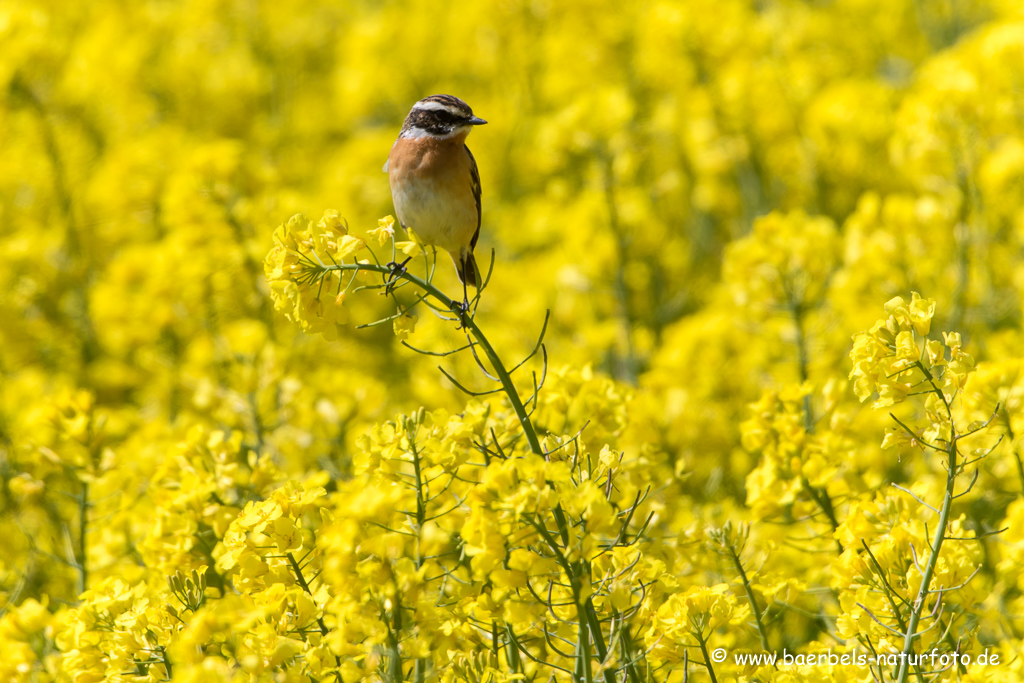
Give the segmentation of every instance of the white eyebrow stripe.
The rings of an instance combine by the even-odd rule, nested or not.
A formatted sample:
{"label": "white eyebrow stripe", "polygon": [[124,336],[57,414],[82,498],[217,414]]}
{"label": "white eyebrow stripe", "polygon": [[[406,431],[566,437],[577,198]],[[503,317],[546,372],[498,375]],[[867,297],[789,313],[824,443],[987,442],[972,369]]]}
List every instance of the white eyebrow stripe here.
{"label": "white eyebrow stripe", "polygon": [[402,131],[399,137],[406,139],[415,139],[427,137],[435,139],[444,140],[453,138],[458,134],[471,127],[469,126],[457,126],[451,131],[445,134],[438,135],[429,132],[425,129],[413,126]]}
{"label": "white eyebrow stripe", "polygon": [[445,111],[453,115],[458,115],[461,113],[451,106],[435,101],[419,101],[413,106],[412,110],[433,111]]}

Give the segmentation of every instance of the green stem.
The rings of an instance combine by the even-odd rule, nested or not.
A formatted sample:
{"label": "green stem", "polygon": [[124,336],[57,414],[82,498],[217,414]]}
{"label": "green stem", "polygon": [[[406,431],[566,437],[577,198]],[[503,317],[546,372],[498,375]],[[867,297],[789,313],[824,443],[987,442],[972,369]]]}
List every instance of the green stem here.
{"label": "green stem", "polygon": [[[494,371],[520,422],[532,452],[543,457],[544,453],[528,413],[508,372],[494,349],[472,317],[462,314],[461,322],[472,334],[477,343],[481,347],[491,363]],[[426,292],[441,304],[456,313],[461,313],[453,304],[456,300],[446,295],[430,282],[407,272],[403,272],[395,276],[413,284]],[[337,264],[320,267],[325,271],[372,271],[391,276],[392,270],[388,266],[375,264]]]}
{"label": "green stem", "polygon": [[758,604],[747,576],[738,555],[730,545],[730,553],[736,568],[740,576],[750,605],[755,618],[761,644],[763,651],[768,652],[770,648],[766,631],[762,619]]}
{"label": "green stem", "polygon": [[1022,487],[1022,491],[1024,491],[1024,462],[1021,457],[1019,448],[1015,448],[1011,451],[1014,457],[1017,467],[1018,476]]}
{"label": "green stem", "polygon": [[506,634],[506,640],[505,645],[506,657],[510,670],[515,674],[519,674],[523,672],[523,666],[520,652],[517,646],[517,639],[511,624],[505,623],[504,626]]}
{"label": "green stem", "polygon": [[623,620],[620,627],[621,629],[620,642],[623,661],[625,662],[626,674],[630,683],[642,683],[634,659],[634,654],[628,625]]}
{"label": "green stem", "polygon": [[[415,481],[416,505],[416,554],[415,561],[417,570],[423,567],[422,546],[423,527],[426,519],[426,502],[423,487],[423,481],[420,456],[416,445],[415,438],[419,423],[408,420],[406,429],[411,432],[409,439],[410,448],[413,458]],[[425,659],[417,658],[414,663],[414,679],[416,683],[425,683],[427,669]],[[413,423],[413,429],[409,430],[409,423]]]}
{"label": "green stem", "polygon": [[917,635],[917,629],[929,592],[930,584],[944,539],[954,497],[954,491],[957,469],[957,454],[956,437],[951,440],[948,452],[948,471],[945,495],[939,515],[939,521],[931,547],[931,552],[922,575],[922,582],[913,606],[907,626],[903,649],[903,655],[897,679],[898,683],[905,683],[909,673],[908,659],[913,649],[913,642]]}
{"label": "green stem", "polygon": [[[299,563],[292,552],[288,552],[286,556],[295,575],[298,584],[307,595],[313,596],[311,589],[303,574]],[[326,636],[328,632],[328,628],[322,616],[318,616],[316,621],[322,635]],[[342,681],[341,674],[335,671],[335,677],[337,681]],[[335,656],[336,665],[340,668],[341,664],[340,658]]]}
{"label": "green stem", "polygon": [[585,683],[593,683],[593,678],[591,665],[590,638],[590,634],[585,611],[578,605],[578,638],[576,656],[576,679],[585,681]]}
{"label": "green stem", "polygon": [[704,659],[704,664],[707,669],[712,682],[713,683],[717,683],[717,679],[714,672],[711,659],[706,646],[706,640],[699,635],[695,634]]}
{"label": "green stem", "polygon": [[[886,577],[885,571],[875,557],[867,543],[862,539],[861,543],[870,558],[881,583],[881,588],[879,589],[886,598],[889,604],[891,612],[896,621],[897,625],[903,633],[907,633],[907,626],[893,597],[895,594],[905,604],[910,604],[895,592]],[[919,683],[925,683],[924,677],[919,665],[915,665],[914,671]]]}
{"label": "green stem", "polygon": [[[805,476],[801,476],[801,483],[804,488],[826,516],[831,526],[833,532],[837,531],[839,524],[830,496],[825,488],[819,489],[814,487]],[[842,544],[837,538],[835,540],[837,551],[840,556],[844,551]]]}
{"label": "green stem", "polygon": [[[1024,492],[1024,462],[1021,457],[1019,448],[1012,448],[1011,453],[1013,454],[1016,464],[1018,477],[1020,481],[1022,492]],[[1004,407],[1003,412],[1005,416],[1005,428],[1009,443],[1012,444],[1015,442],[1015,434],[1011,424],[1009,412]]]}
{"label": "green stem", "polygon": [[387,679],[389,683],[404,683],[404,673],[402,667],[401,651],[398,636],[402,629],[401,604],[396,595],[392,616],[392,622],[388,631],[386,640],[388,653],[385,657],[387,669]]}
{"label": "green stem", "polygon": [[[594,644],[598,661],[604,664],[608,658],[608,649],[604,639],[600,624],[600,621],[593,603],[592,597],[588,597],[583,607],[590,631],[594,640]],[[603,677],[606,683],[614,683],[614,676],[612,668],[605,668],[603,672]],[[587,572],[589,575],[589,567]]]}
{"label": "green stem", "polygon": [[[947,479],[943,503],[939,513],[939,521],[931,547],[931,552],[922,575],[922,582],[912,608],[906,631],[903,649],[903,655],[897,679],[898,683],[905,683],[909,674],[908,658],[913,649],[913,641],[918,636],[917,629],[929,591],[931,581],[945,536],[946,529],[954,498],[955,483],[957,474],[957,445],[958,437],[954,427],[951,431],[948,450]],[[915,364],[923,374],[944,407],[947,415],[952,423],[952,415],[949,403],[928,368],[919,359]]]}
{"label": "green stem", "polygon": [[79,595],[85,592],[88,583],[87,550],[88,502],[89,483],[83,480],[81,483],[81,493],[78,500],[79,508],[79,546],[78,551],[77,566],[79,574]]}
{"label": "green stem", "polygon": [[615,273],[615,292],[622,322],[623,333],[625,344],[625,357],[620,367],[614,368],[616,374],[632,385],[636,385],[638,378],[638,363],[633,336],[633,318],[629,301],[629,289],[626,283],[625,274],[628,258],[629,243],[624,230],[620,223],[614,189],[614,174],[612,168],[612,158],[610,154],[604,154],[604,182],[605,198],[609,213],[609,226],[616,242],[617,252],[617,267]]}
{"label": "green stem", "polygon": [[421,569],[423,562],[421,550],[422,536],[422,530],[426,520],[426,503],[423,488],[423,482],[420,457],[415,440],[415,429],[418,429],[418,424],[413,430],[409,430],[411,419],[406,424],[407,431],[412,431],[409,438],[410,451],[412,455],[412,463],[414,468],[416,503],[416,568]]}
{"label": "green stem", "polygon": [[157,649],[161,657],[161,662],[165,668],[167,680],[172,680],[173,678],[172,665],[168,657],[165,646],[159,646]]}
{"label": "green stem", "polygon": [[[791,303],[790,308],[796,332],[796,341],[798,353],[798,370],[801,384],[807,383],[809,376],[809,360],[803,314],[804,309],[801,303]],[[826,488],[818,489],[812,486],[807,479],[803,476],[802,484],[827,517],[834,533],[838,528],[838,522],[831,499]],[[815,426],[815,420],[811,398],[809,394],[803,397],[804,421],[804,427],[807,434],[813,434]],[[837,553],[842,554],[844,550],[840,541],[836,540]]]}
{"label": "green stem", "polygon": [[[798,368],[801,384],[806,383],[809,378],[808,366],[809,364],[805,330],[804,329],[803,310],[801,304],[791,304],[791,311],[796,331],[796,340],[798,355]],[[804,400],[804,417],[805,431],[811,433],[814,429],[814,418],[810,395],[805,395]]]}

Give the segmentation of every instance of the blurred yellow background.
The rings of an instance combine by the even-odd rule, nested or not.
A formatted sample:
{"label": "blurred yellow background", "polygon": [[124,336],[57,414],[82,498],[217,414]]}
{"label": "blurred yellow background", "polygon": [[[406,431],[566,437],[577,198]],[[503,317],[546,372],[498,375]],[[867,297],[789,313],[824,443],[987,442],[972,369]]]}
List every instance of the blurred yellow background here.
{"label": "blurred yellow background", "polygon": [[[887,300],[917,291],[937,302],[935,330],[957,330],[986,374],[961,417],[984,418],[1002,400],[1004,445],[986,462],[965,524],[976,532],[1011,525],[1014,534],[985,544],[984,590],[961,607],[964,643],[1021,642],[1021,583],[1011,570],[1024,533],[1020,356],[1024,266],[1024,10],[1013,0],[732,0],[407,2],[16,0],[0,6],[0,535],[11,540],[0,567],[0,639],[19,653],[2,672],[13,680],[94,680],[100,664],[59,659],[52,614],[21,630],[9,625],[31,608],[62,615],[93,582],[117,576],[165,591],[164,576],[203,565],[238,510],[292,479],[336,490],[360,471],[361,434],[419,406],[463,414],[467,399],[436,371],[439,363],[477,391],[491,388],[469,357],[430,358],[399,345],[391,325],[353,329],[396,311],[383,296],[351,297],[348,333],[333,342],[305,334],[273,308],[263,268],[275,228],[300,212],[315,220],[332,208],[362,237],[393,210],[383,163],[412,103],[436,92],[459,96],[488,122],[468,137],[484,186],[479,261],[495,268],[476,317],[510,366],[529,352],[550,309],[546,343],[552,387],[540,427],[556,441],[592,422],[583,438],[595,454],[605,445],[646,459],[647,477],[662,486],[661,518],[681,538],[703,544],[705,524],[760,520],[750,541],[764,563],[803,519],[834,546],[817,494],[834,496],[843,525],[892,492],[889,481],[922,481],[941,494],[941,467],[878,449],[889,417],[860,407],[848,386],[850,336],[873,325]],[[232,509],[202,510],[213,498],[172,505],[149,487],[198,452],[238,464],[212,478],[252,488]],[[833,590],[842,582],[811,555],[779,555],[764,571]],[[772,632],[791,647],[827,639],[836,628],[780,608]],[[787,446],[769,458],[766,431],[809,438],[816,421],[833,432],[802,470]],[[451,325],[422,310],[409,344],[442,352],[466,341]],[[729,581],[718,560],[703,559],[686,569],[666,559],[689,587]],[[435,284],[458,293],[454,271],[442,261]],[[189,541],[216,527],[203,556]]]}

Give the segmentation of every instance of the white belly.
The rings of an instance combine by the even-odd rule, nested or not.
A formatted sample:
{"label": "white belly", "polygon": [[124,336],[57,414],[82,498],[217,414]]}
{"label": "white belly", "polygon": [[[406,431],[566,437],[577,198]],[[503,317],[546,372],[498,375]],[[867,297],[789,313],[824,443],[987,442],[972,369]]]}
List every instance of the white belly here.
{"label": "white belly", "polygon": [[470,205],[456,197],[440,182],[410,178],[392,189],[393,200],[398,217],[403,226],[412,229],[424,244],[455,252],[468,245],[476,229],[477,219],[475,203]]}

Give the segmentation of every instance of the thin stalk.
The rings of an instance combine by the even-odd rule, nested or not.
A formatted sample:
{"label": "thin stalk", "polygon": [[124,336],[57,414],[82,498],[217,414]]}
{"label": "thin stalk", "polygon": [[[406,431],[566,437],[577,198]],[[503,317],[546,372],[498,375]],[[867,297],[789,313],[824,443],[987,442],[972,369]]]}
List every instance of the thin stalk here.
{"label": "thin stalk", "polygon": [[423,526],[426,520],[426,503],[423,488],[423,481],[421,469],[420,455],[415,443],[415,434],[409,437],[410,448],[413,458],[412,460],[414,469],[416,502],[416,529],[417,533],[416,556],[416,565],[417,569],[421,568],[423,561],[420,548]]}
{"label": "thin stalk", "polygon": [[[804,331],[803,310],[801,304],[792,304],[791,311],[796,331],[796,340],[798,355],[798,365],[799,377],[802,384],[808,381],[809,377],[808,367],[809,363],[805,330]],[[809,433],[813,432],[814,426],[814,419],[810,395],[805,395],[804,400],[804,420],[805,430]]]}
{"label": "thin stalk", "polygon": [[[909,606],[909,605],[903,597],[897,594],[885,576],[885,571],[875,557],[867,543],[862,539],[861,543],[870,558],[881,583],[884,588],[881,591],[888,601],[892,615],[895,619],[898,626],[904,634],[907,632],[907,627],[896,603],[893,596],[899,597],[900,601]],[[915,664],[914,669],[915,674],[919,683],[925,683],[924,677],[919,665]]]}
{"label": "thin stalk", "polygon": [[[423,529],[426,519],[426,503],[424,494],[420,455],[416,446],[415,437],[418,430],[418,423],[416,423],[409,437],[410,450],[412,454],[415,477],[416,509],[416,556],[415,561],[417,569],[422,568],[424,560],[422,554],[422,541]],[[415,683],[425,683],[427,669],[426,662],[423,658],[417,658],[414,662],[414,669],[413,674]]]}
{"label": "thin stalk", "polygon": [[[947,479],[943,503],[939,511],[939,520],[931,547],[931,553],[922,572],[922,582],[917,596],[914,601],[905,636],[901,662],[896,683],[905,683],[909,674],[909,656],[913,649],[913,641],[918,635],[917,630],[929,591],[932,578],[946,533],[947,525],[953,502],[957,470],[957,446],[958,436],[954,427],[947,451]],[[920,369],[945,408],[947,415],[952,419],[949,403],[935,382],[935,378],[921,361],[917,361],[916,366]]]}
{"label": "thin stalk", "polygon": [[401,632],[402,627],[401,610],[401,604],[396,597],[396,603],[392,613],[392,623],[387,634],[386,641],[388,653],[385,657],[387,664],[386,675],[389,683],[404,683],[404,675],[402,665],[401,652],[397,634]]}
{"label": "thin stalk", "polygon": [[705,666],[707,669],[712,682],[713,683],[717,683],[717,679],[712,665],[712,661],[708,652],[705,639],[699,635],[695,635],[703,656]]}
{"label": "thin stalk", "polygon": [[593,678],[591,665],[590,638],[590,632],[585,612],[581,605],[578,608],[578,640],[577,644],[575,677],[577,681],[581,680],[587,683],[593,683]]}
{"label": "thin stalk", "polygon": [[[593,603],[592,597],[588,597],[583,606],[583,611],[588,623],[589,628],[593,638],[597,656],[599,661],[603,664],[607,661],[608,654],[606,645],[600,625],[600,621]],[[603,674],[606,683],[614,683],[614,678],[613,671],[609,668],[605,668]]]}
{"label": "thin stalk", "polygon": [[[1011,448],[1011,452],[1014,457],[1018,476],[1021,486],[1022,492],[1024,492],[1024,462],[1022,460],[1019,448]],[[1010,422],[1010,417],[1008,412],[1004,410],[1003,415],[1005,415],[1005,425],[1006,434],[1010,443],[1014,444],[1015,435]]]}
{"label": "thin stalk", "polygon": [[85,592],[88,582],[87,553],[87,542],[88,510],[89,506],[88,501],[89,483],[83,480],[81,483],[81,493],[78,500],[79,510],[79,546],[76,561],[79,577],[79,595]]}
{"label": "thin stalk", "polygon": [[507,638],[505,644],[506,657],[510,670],[515,674],[519,674],[523,672],[523,666],[519,649],[516,644],[516,638],[511,624],[505,623],[505,629]]}
{"label": "thin stalk", "polygon": [[606,154],[604,168],[604,182],[605,198],[609,214],[609,225],[617,247],[617,265],[615,273],[615,292],[622,322],[622,332],[625,343],[625,358],[615,370],[618,376],[633,385],[637,385],[639,364],[635,348],[633,329],[634,320],[629,300],[629,289],[624,275],[628,259],[629,241],[620,223],[614,189],[614,174],[612,168],[612,157]]}
{"label": "thin stalk", "polygon": [[172,665],[167,654],[165,647],[161,645],[156,648],[161,658],[161,662],[165,668],[167,680],[172,680],[173,678]]}
{"label": "thin stalk", "polygon": [[[306,594],[312,597],[313,593],[303,574],[299,563],[292,552],[288,552],[286,556],[293,571],[296,577],[297,582]],[[322,635],[327,636],[328,630],[322,616],[317,616],[317,624]],[[335,671],[335,679],[342,682],[341,674]],[[340,658],[335,655],[336,664],[340,669],[341,663]]]}
{"label": "thin stalk", "polygon": [[[796,342],[798,354],[798,370],[801,384],[807,383],[809,376],[809,357],[803,315],[804,309],[800,303],[791,303],[790,308],[796,332]],[[838,528],[838,522],[830,496],[825,488],[819,489],[814,488],[804,476],[801,482],[812,498],[824,512],[830,523],[834,533]],[[815,420],[811,398],[809,394],[803,397],[804,427],[807,434],[813,434],[815,426]],[[842,554],[844,549],[840,541],[836,539],[837,553]]]}
{"label": "thin stalk", "polygon": [[948,472],[945,493],[934,538],[931,547],[931,552],[922,574],[922,582],[908,621],[904,644],[902,651],[903,655],[897,680],[898,683],[905,683],[909,674],[908,658],[913,649],[913,642],[917,635],[917,629],[929,591],[930,585],[947,529],[947,525],[953,502],[956,477],[957,449],[955,437],[951,441],[948,451]]}
{"label": "thin stalk", "polygon": [[729,546],[730,553],[736,568],[741,578],[750,606],[755,618],[761,644],[763,651],[768,652],[770,649],[767,634],[762,619],[759,607],[748,578],[738,555],[733,547]]}
{"label": "thin stalk", "polygon": [[[810,496],[815,501],[826,516],[833,531],[838,530],[839,524],[831,499],[826,490],[815,488],[805,476],[801,476],[801,483]],[[837,538],[835,540],[837,551],[840,556],[844,551],[842,544]]]}
{"label": "thin stalk", "polygon": [[[543,457],[544,453],[528,413],[508,372],[494,349],[472,317],[463,314],[460,321],[471,333],[491,363],[494,371],[520,422],[532,452]],[[458,312],[453,303],[455,299],[446,295],[430,282],[407,272],[402,272],[396,276],[417,286],[450,310]],[[336,264],[320,267],[325,271],[356,271],[360,270],[376,272],[389,275],[393,272],[388,266],[373,264]]]}
{"label": "thin stalk", "polygon": [[636,665],[638,659],[634,659],[633,649],[631,646],[631,637],[628,625],[621,622],[621,634],[619,639],[621,648],[623,661],[626,662],[626,672],[629,683],[642,683]]}
{"label": "thin stalk", "polygon": [[1021,485],[1022,491],[1024,491],[1024,462],[1021,457],[1019,448],[1015,448],[1011,451],[1015,459],[1018,475]]}

